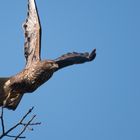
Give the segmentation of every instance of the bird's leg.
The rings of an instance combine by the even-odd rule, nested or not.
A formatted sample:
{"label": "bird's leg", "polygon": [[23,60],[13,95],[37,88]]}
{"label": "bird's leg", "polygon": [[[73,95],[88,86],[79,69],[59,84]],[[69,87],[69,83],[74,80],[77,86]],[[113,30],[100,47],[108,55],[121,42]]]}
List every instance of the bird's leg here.
{"label": "bird's leg", "polygon": [[7,107],[6,106],[8,103],[10,99],[11,93],[12,92],[9,92],[6,98],[3,102],[3,107]]}
{"label": "bird's leg", "polygon": [[[12,106],[13,104],[14,103],[18,101],[17,99],[21,96],[21,94],[17,94],[17,95],[15,95],[14,97],[12,97],[12,93],[10,92],[8,93],[8,95],[4,101],[3,103],[3,107],[6,107],[6,106]],[[16,100],[17,100],[17,101]]]}

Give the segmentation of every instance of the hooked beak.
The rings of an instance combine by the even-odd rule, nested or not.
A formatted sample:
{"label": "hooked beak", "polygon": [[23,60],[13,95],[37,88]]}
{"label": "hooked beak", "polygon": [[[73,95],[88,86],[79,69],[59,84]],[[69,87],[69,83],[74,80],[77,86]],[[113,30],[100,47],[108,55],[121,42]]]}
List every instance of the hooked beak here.
{"label": "hooked beak", "polygon": [[59,67],[58,64],[54,63],[51,67],[51,69],[57,69]]}

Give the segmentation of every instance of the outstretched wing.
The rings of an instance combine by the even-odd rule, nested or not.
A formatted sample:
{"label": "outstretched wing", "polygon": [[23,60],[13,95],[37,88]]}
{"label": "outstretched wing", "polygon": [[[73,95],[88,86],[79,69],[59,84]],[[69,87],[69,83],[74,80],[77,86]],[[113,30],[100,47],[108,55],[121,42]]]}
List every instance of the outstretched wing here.
{"label": "outstretched wing", "polygon": [[58,69],[56,70],[58,70],[67,66],[69,66],[75,64],[80,64],[94,60],[94,59],[96,56],[96,49],[94,49],[90,54],[88,53],[79,53],[75,52],[71,53],[66,53],[68,54],[63,55],[60,57],[54,60],[58,65]]}
{"label": "outstretched wing", "polygon": [[28,0],[28,9],[27,18],[24,24],[23,25],[24,32],[25,38],[24,50],[24,54],[26,59],[26,67],[30,67],[31,63],[35,61],[39,61],[40,59],[41,43],[41,27],[39,18],[37,9],[36,5],[35,0]]}

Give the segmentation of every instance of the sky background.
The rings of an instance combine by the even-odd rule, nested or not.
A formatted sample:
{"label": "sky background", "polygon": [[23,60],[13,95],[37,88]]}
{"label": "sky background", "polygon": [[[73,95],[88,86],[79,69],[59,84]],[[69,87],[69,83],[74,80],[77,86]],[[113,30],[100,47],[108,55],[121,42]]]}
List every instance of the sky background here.
{"label": "sky background", "polygon": [[[43,125],[34,128],[36,129],[32,132],[27,131],[26,135],[28,140],[114,140],[140,140],[140,61],[140,0],[36,0],[38,7],[42,28],[42,58],[54,59],[63,54],[74,51],[81,52],[91,51],[93,48],[97,48],[97,56],[94,62],[69,67],[57,72],[49,81],[32,94],[25,95],[17,110],[15,112],[11,111],[5,111],[5,117],[7,128],[9,127],[19,120],[32,106],[35,106],[33,113],[38,115],[36,121],[41,121]],[[20,71],[24,68],[25,62],[23,51],[24,38],[22,28],[21,26],[26,17],[27,7],[27,0],[16,0],[12,1],[8,0],[1,0],[0,7],[0,64],[0,76],[3,77],[13,75]]]}

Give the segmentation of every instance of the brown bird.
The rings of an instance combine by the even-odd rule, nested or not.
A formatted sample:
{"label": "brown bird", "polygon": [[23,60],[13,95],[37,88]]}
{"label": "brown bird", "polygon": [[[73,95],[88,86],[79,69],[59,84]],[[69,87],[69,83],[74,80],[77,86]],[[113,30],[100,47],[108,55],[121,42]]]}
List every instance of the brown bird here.
{"label": "brown bird", "polygon": [[22,71],[15,75],[8,78],[0,78],[0,106],[2,106],[9,109],[15,110],[20,102],[22,98],[25,93],[30,93],[34,91],[40,86],[51,78],[54,72],[55,72],[62,68],[75,64],[80,64],[86,62],[92,61],[96,56],[96,49],[93,50],[90,54],[88,53],[78,53],[74,52],[72,53],[68,53],[54,60],[41,60],[40,56],[41,46],[41,27],[37,9],[36,5],[35,0],[28,0],[28,11],[27,18],[23,26],[25,38],[24,50],[24,54],[26,59],[26,65],[24,69]]}

